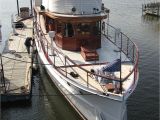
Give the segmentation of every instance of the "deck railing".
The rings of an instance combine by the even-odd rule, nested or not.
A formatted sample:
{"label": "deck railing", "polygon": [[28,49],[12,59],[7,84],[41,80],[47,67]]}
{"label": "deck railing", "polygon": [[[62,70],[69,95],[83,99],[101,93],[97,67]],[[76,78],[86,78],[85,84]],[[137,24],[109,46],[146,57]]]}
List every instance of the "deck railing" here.
{"label": "deck railing", "polygon": [[102,25],[104,29],[102,30],[102,34],[109,40],[118,47],[120,51],[124,53],[127,57],[127,59],[129,59],[133,64],[133,68],[130,72],[125,78],[121,79],[122,83],[123,82],[128,79],[128,77],[132,74],[134,74],[134,82],[131,87],[134,87],[134,85],[136,82],[138,75],[138,65],[139,55],[139,51],[137,45],[131,40],[130,39],[130,38],[123,33],[122,33],[120,29],[116,29],[116,28],[112,26],[107,23],[103,22]]}
{"label": "deck railing", "polygon": [[108,39],[118,47],[120,51],[122,51],[127,57],[134,65],[134,66],[133,70],[138,67],[139,51],[137,45],[128,37],[123,33],[119,30],[121,29],[116,29],[116,28],[112,26],[107,23],[103,23],[101,24],[105,24],[105,28],[102,32],[105,36]]}
{"label": "deck railing", "polygon": [[[50,59],[49,54],[51,53],[48,53],[49,49],[51,50],[50,44],[46,38],[45,35],[42,30],[41,26],[35,20],[34,24],[35,22],[34,26],[38,41],[38,43],[39,47],[41,42],[41,48],[44,52],[50,64],[58,70],[61,74],[74,82],[77,82],[72,79],[68,77],[68,69],[70,69],[74,70],[75,73],[76,71],[74,67],[76,67],[77,70],[81,70],[86,73],[86,78],[84,78],[86,83],[84,84],[88,87],[94,87],[89,84],[89,80],[94,79],[92,78],[94,75],[94,78],[98,77],[102,79],[106,79],[112,81],[112,82],[115,81],[120,83],[120,89],[122,94],[122,83],[132,74],[134,74],[134,82],[132,86],[133,88],[135,83],[136,83],[135,80],[137,80],[138,62],[138,56],[139,58],[138,50],[137,46],[124,34],[121,32],[118,33],[117,29],[116,29],[112,26],[108,24],[105,24],[105,29],[103,30],[103,34],[121,50],[119,51],[122,51],[132,62],[134,66],[130,73],[123,79],[120,76],[120,79],[116,79],[113,77],[109,77],[104,75],[100,75],[92,72],[85,69],[80,65],[77,64],[73,61],[67,56],[62,53],[55,48],[53,48],[53,50],[55,53],[55,55],[53,55],[54,59],[54,62]],[[58,59],[63,63],[63,67],[61,66],[56,65],[56,61],[58,55]],[[105,93],[106,91],[102,86],[102,88],[103,89]],[[98,81],[97,83],[99,83]],[[63,69],[64,68],[66,69]]]}

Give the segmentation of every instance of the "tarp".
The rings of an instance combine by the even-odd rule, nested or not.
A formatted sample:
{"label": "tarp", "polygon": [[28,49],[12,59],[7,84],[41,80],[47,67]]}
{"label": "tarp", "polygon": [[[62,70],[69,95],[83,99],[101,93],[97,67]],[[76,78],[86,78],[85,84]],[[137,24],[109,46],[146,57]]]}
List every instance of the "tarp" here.
{"label": "tarp", "polygon": [[103,72],[113,72],[120,71],[121,67],[121,60],[119,59],[117,59],[112,62],[103,67],[102,71],[103,69]]}

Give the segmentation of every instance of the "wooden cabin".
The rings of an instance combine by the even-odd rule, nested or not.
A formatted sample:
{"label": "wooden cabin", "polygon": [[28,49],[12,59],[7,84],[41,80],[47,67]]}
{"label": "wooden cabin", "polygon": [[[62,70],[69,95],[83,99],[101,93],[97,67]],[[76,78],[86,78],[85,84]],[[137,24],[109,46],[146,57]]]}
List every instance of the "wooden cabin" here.
{"label": "wooden cabin", "polygon": [[[54,7],[55,1],[51,0],[48,6],[44,0],[44,6],[41,6],[41,8],[36,10],[35,14],[36,13],[38,12],[44,19],[45,28],[47,33],[50,31],[55,31],[55,38],[53,39],[56,45],[64,50],[75,51],[80,51],[82,56],[86,60],[98,60],[98,55],[96,51],[96,49],[101,48],[101,22],[102,20],[107,18],[107,14],[104,8],[102,9],[101,1],[97,2],[98,1],[94,1],[94,3],[91,8],[90,6],[90,2],[85,1],[84,3],[80,3],[76,0],[74,4],[72,1],[68,1],[67,5],[60,9],[61,5],[62,7],[62,2],[59,1]],[[76,5],[81,4],[81,7]],[[86,2],[89,4],[84,4]]]}
{"label": "wooden cabin", "polygon": [[[80,50],[81,46],[87,46],[93,49],[97,49],[101,47],[101,19],[103,19],[99,17],[95,18],[91,17],[87,17],[86,19],[77,17],[78,18],[72,18],[68,17],[64,18],[59,17],[55,19],[54,19],[50,17],[46,14],[43,14],[43,16],[45,20],[46,30],[47,32],[51,31],[55,31],[56,33],[55,38],[55,42],[58,47],[60,47],[65,50],[78,51]],[[94,22],[93,20],[94,18]]]}

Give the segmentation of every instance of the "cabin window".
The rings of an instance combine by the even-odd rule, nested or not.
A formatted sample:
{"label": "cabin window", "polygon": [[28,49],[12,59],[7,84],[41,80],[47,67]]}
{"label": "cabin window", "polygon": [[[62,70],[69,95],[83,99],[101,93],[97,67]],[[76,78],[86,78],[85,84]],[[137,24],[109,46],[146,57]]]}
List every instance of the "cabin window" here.
{"label": "cabin window", "polygon": [[93,35],[97,35],[101,34],[101,22],[99,21],[94,24],[96,25],[93,25],[92,29],[92,33]]}
{"label": "cabin window", "polygon": [[90,24],[86,23],[80,23],[79,25],[78,23],[77,30],[78,34],[85,35],[89,35],[90,33]]}
{"label": "cabin window", "polygon": [[61,33],[62,26],[61,23],[58,23],[57,26],[57,33]]}
{"label": "cabin window", "polygon": [[66,25],[65,23],[64,36],[67,37],[73,37],[74,35],[73,25],[71,23],[67,23]]}

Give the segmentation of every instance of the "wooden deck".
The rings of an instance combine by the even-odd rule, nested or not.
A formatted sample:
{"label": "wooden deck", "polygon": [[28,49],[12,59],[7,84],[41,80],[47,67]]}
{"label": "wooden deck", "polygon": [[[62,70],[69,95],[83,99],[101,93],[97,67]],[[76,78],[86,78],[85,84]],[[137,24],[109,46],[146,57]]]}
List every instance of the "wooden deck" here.
{"label": "wooden deck", "polygon": [[[16,31],[18,34],[17,36],[12,33],[9,35],[8,44],[6,48],[7,48],[2,55],[2,60],[3,64],[4,74],[6,86],[6,91],[3,90],[5,89],[0,89],[1,91],[0,90],[1,95],[5,96],[9,95],[19,95],[17,96],[25,95],[29,95],[31,91],[31,65],[32,67],[31,60],[31,55],[28,55],[26,48],[24,44],[26,37],[33,37],[33,30],[32,25],[33,27],[32,19],[29,19],[22,22],[27,26],[23,29],[16,29]],[[11,99],[9,97],[5,99]],[[12,99],[14,99],[14,96],[11,98]]]}

